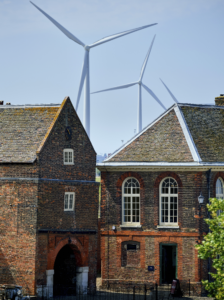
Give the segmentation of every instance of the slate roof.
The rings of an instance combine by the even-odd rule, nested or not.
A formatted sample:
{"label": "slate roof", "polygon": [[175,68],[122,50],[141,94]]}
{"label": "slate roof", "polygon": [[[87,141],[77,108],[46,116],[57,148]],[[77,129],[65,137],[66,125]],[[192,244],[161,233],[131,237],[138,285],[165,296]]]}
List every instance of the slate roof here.
{"label": "slate roof", "polygon": [[0,106],[0,163],[30,163],[35,161],[37,149],[38,149],[45,137],[51,125],[61,106],[61,104],[51,104],[47,105],[41,104],[43,105],[6,105]]}
{"label": "slate roof", "polygon": [[139,162],[141,164],[144,162],[149,163],[153,162],[158,163],[192,163],[196,162],[201,163],[206,163],[210,162],[215,163],[220,162],[224,162],[224,106],[208,105],[199,105],[178,103],[172,106],[153,122],[146,127],[118,150],[117,150],[108,158],[102,164],[131,162],[135,163]]}

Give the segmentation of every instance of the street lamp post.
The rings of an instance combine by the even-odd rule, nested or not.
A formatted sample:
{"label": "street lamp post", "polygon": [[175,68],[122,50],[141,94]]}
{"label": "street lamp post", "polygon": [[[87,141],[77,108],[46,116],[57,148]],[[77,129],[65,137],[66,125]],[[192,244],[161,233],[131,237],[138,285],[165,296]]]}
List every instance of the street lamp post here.
{"label": "street lamp post", "polygon": [[[198,198],[199,206],[199,239],[201,243],[201,237],[202,233],[201,226],[201,207],[204,202],[204,196],[202,194],[202,192],[201,192]],[[200,280],[202,279],[201,276],[201,259],[200,262]]]}

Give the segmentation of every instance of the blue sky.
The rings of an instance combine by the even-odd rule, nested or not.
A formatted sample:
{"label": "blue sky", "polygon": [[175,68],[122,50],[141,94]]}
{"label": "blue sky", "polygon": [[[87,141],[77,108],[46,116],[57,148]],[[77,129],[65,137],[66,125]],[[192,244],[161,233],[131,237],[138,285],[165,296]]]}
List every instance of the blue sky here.
{"label": "blue sky", "polygon": [[[152,23],[158,23],[158,25],[99,46],[90,50],[90,87],[92,92],[103,89],[132,82],[138,80],[143,62],[154,34],[156,38],[143,79],[144,83],[150,87],[167,108],[172,105],[173,101],[161,83],[159,77],[163,79],[178,100],[184,103],[214,103],[214,98],[224,92],[223,52],[224,46],[223,30],[224,26],[224,0],[125,0],[32,0],[36,4],[86,44],[89,44],[108,35]],[[52,23],[27,1],[23,0],[0,0],[0,43],[1,47],[0,64],[0,100],[14,104],[61,103],[65,96],[70,96],[75,107],[79,84],[84,53],[83,48],[69,39],[56,28]],[[127,141],[133,136],[137,121],[137,108],[138,86],[127,89],[99,94],[91,95],[91,141],[98,154],[112,152],[122,145],[121,140]],[[147,92],[143,91],[143,128],[152,121],[164,111]],[[83,112],[83,95],[77,112],[81,120]]]}

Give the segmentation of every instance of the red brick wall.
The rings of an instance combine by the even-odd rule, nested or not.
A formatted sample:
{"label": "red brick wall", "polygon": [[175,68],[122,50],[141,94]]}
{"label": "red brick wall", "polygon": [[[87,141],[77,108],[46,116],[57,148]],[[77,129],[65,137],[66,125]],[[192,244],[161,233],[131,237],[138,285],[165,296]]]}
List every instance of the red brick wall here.
{"label": "red brick wall", "polygon": [[9,283],[21,285],[28,290],[31,294],[34,294],[35,286],[35,269],[36,247],[36,216],[38,187],[36,183],[24,181],[18,182],[5,181],[1,182],[0,180],[0,212],[1,210],[0,219],[0,283]]}
{"label": "red brick wall", "polygon": [[[95,180],[95,173],[96,153],[69,99],[65,104],[56,122],[36,160],[33,164],[0,164],[0,171],[0,283],[14,283],[28,288],[31,295],[35,294],[35,284],[46,284],[46,270],[55,266],[51,254],[53,248],[57,249],[58,238],[68,244],[68,235],[72,240],[71,247],[78,239],[82,247],[81,256],[86,258],[81,263],[90,268],[89,277],[89,286],[94,289],[97,265],[98,204],[98,193],[99,187]],[[64,192],[75,192],[75,210],[64,212]],[[63,151],[66,147],[74,149],[74,165],[63,165]],[[69,142],[65,136],[65,127],[69,125],[72,129],[72,138]],[[95,230],[95,234],[82,234],[74,235],[73,230],[82,230],[86,232]],[[5,177],[18,178],[13,181],[6,181]],[[47,233],[38,233],[40,229],[49,229]],[[61,230],[61,234],[54,233],[55,229]],[[42,179],[58,179],[58,181],[48,181]],[[39,178],[39,181],[29,180],[29,178]]]}
{"label": "red brick wall", "polygon": [[[197,241],[200,241],[200,234],[204,233],[209,229],[203,219],[207,217],[205,205],[208,200],[207,181],[205,172],[157,172],[101,172],[101,242],[102,274],[103,284],[111,283],[148,283],[149,281],[160,283],[160,244],[176,244],[178,258],[177,277],[185,283],[189,280],[197,285],[202,278],[205,279],[207,275],[207,262],[200,261],[197,256],[197,252],[194,247]],[[178,229],[158,228],[159,222],[159,187],[161,180],[167,177],[172,177],[178,182]],[[141,228],[121,228],[122,220],[122,182],[128,177],[135,177],[140,182],[141,210]],[[122,267],[122,243],[126,241],[135,241],[140,243],[140,263],[133,268],[130,266]],[[215,182],[219,176],[224,178],[224,173],[213,172],[210,186],[212,195],[214,194]],[[199,210],[198,197],[201,191],[205,198],[205,202],[201,211],[201,217],[199,217]],[[147,266],[155,266],[155,272],[148,272]],[[116,225],[116,232],[112,231],[112,225]]]}
{"label": "red brick wall", "polygon": [[[74,180],[88,180],[95,181],[96,153],[72,105],[69,99],[64,106],[48,138],[39,155],[40,173],[40,177],[45,178],[71,179]],[[64,165],[63,160],[63,150],[69,148],[74,149],[74,165]],[[65,136],[65,130],[66,126],[70,126],[72,130],[72,136],[71,140],[67,140]]]}

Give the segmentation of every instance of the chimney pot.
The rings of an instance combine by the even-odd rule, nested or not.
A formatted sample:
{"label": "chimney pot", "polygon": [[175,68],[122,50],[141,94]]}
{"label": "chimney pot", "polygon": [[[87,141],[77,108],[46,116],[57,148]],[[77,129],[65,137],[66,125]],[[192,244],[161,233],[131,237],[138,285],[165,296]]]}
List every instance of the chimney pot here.
{"label": "chimney pot", "polygon": [[11,103],[9,102],[7,102],[6,105],[11,105]]}
{"label": "chimney pot", "polygon": [[218,106],[224,106],[224,94],[220,94],[220,96],[215,98],[215,104]]}
{"label": "chimney pot", "polygon": [[4,101],[0,100],[0,105],[3,105],[4,103]]}

